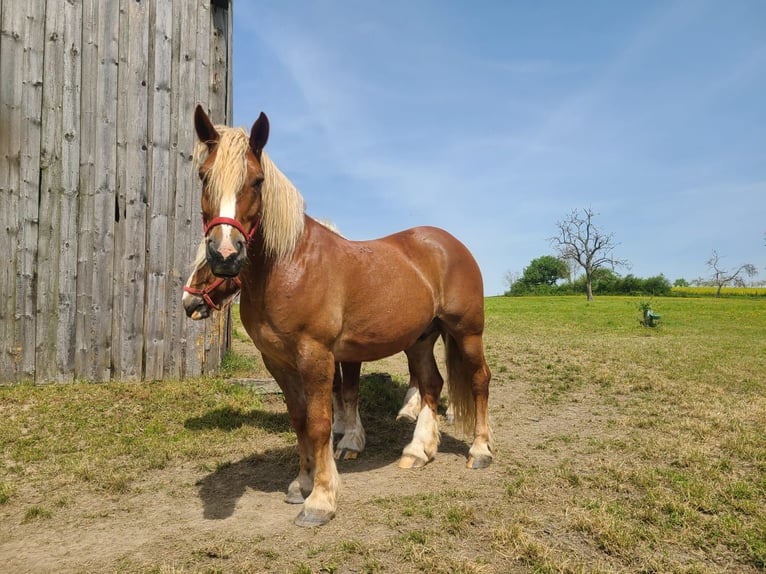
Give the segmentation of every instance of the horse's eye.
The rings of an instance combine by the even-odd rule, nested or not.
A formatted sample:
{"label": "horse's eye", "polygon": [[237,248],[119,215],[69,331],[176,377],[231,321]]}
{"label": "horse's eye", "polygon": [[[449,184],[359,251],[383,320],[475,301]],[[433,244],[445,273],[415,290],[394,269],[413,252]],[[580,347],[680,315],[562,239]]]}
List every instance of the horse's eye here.
{"label": "horse's eye", "polygon": [[261,186],[264,180],[262,177],[257,179],[253,182],[253,188],[255,189],[259,189]]}

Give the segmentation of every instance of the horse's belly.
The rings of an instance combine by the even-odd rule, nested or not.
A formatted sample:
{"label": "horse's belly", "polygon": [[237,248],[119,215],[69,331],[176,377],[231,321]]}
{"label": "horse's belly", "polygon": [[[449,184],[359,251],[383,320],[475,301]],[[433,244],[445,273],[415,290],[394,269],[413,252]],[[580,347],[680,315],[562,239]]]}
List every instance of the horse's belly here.
{"label": "horse's belly", "polygon": [[379,338],[375,340],[350,339],[341,341],[334,350],[334,356],[336,361],[347,362],[365,362],[378,360],[395,354],[409,347],[416,341],[418,336],[416,335],[395,340],[381,341]]}
{"label": "horse's belly", "polygon": [[404,322],[400,321],[401,316],[382,317],[378,316],[362,322],[346,323],[343,331],[337,340],[334,350],[336,361],[361,362],[377,360],[397,353],[413,345],[421,335],[425,333],[434,318],[425,315],[421,318]]}

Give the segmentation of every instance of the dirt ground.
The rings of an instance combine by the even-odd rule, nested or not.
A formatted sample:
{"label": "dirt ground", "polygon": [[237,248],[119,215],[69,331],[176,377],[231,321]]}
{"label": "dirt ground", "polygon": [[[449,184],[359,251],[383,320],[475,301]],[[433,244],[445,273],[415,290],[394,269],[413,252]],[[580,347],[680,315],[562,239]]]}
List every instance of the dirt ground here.
{"label": "dirt ground", "polygon": [[[412,423],[398,422],[391,416],[369,422],[362,412],[368,436],[367,449],[359,459],[338,463],[342,482],[336,518],[322,528],[301,529],[291,523],[300,508],[284,503],[284,493],[297,468],[294,447],[283,437],[275,435],[272,444],[253,445],[253,454],[214,470],[202,470],[195,463],[154,471],[144,484],[135,484],[124,494],[92,495],[70,502],[44,521],[25,521],[20,510],[0,527],[0,572],[326,572],[527,572],[516,545],[502,541],[519,521],[540,540],[562,537],[554,544],[570,548],[583,559],[590,549],[561,531],[560,523],[566,508],[544,502],[531,511],[529,503],[509,501],[508,488],[518,468],[555,466],[566,454],[567,444],[558,445],[554,451],[539,446],[561,435],[585,438],[597,431],[609,413],[583,406],[590,401],[576,398],[547,412],[527,391],[523,382],[506,380],[499,373],[492,382],[491,411],[497,454],[495,463],[488,470],[465,469],[468,443],[442,420],[442,442],[435,460],[423,469],[404,471],[397,467],[398,458],[413,429]],[[384,372],[406,381],[406,364],[402,354],[364,367],[364,372]],[[276,397],[266,402],[275,413],[283,412],[285,406]],[[410,494],[412,509],[402,502]],[[453,530],[442,540],[438,532]],[[466,519],[450,525],[453,516]]]}

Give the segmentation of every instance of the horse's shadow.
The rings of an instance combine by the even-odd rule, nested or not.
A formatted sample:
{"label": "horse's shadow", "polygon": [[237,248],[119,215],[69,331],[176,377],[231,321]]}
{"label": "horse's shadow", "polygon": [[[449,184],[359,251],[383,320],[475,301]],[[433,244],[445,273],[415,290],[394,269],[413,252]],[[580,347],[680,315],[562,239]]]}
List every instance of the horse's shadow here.
{"label": "horse's shadow", "polygon": [[[298,446],[292,445],[268,450],[245,457],[235,462],[222,465],[198,481],[199,495],[203,503],[203,514],[206,519],[224,519],[233,515],[236,504],[248,488],[264,492],[285,492],[290,481],[298,474]],[[361,417],[366,430],[367,440],[365,451],[356,459],[336,462],[340,474],[371,471],[394,463],[401,454],[401,450],[411,439],[414,428],[414,423],[395,420],[397,411],[371,412],[362,408]],[[292,430],[286,413],[277,413],[256,409],[243,413],[226,407],[212,410],[202,416],[188,419],[185,423],[186,429],[199,430],[218,428],[229,431],[247,425],[259,427],[269,432],[282,433]],[[439,452],[466,456],[469,444],[442,431]]]}
{"label": "horse's shadow", "polygon": [[286,413],[272,412],[256,409],[247,412],[243,412],[228,406],[212,410],[199,417],[190,418],[185,421],[184,427],[189,430],[197,431],[216,428],[228,432],[244,426],[258,427],[264,430],[277,433],[286,432],[292,430],[289,420]]}

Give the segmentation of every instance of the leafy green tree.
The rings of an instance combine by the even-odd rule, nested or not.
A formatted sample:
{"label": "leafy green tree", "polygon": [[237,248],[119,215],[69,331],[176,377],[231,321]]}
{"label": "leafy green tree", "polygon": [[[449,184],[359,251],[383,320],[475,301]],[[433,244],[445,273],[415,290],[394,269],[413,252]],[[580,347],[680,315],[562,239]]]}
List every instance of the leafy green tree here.
{"label": "leafy green tree", "polygon": [[557,281],[568,277],[568,268],[565,262],[555,256],[549,255],[545,255],[532,260],[529,266],[524,269],[522,277],[520,280],[528,285],[546,285],[550,286],[555,285]]}
{"label": "leafy green tree", "polygon": [[660,275],[648,278],[643,281],[643,292],[655,296],[663,296],[670,295],[672,291],[670,281],[661,274]]}
{"label": "leafy green tree", "polygon": [[685,279],[683,278],[679,278],[674,281],[673,286],[676,287],[687,287],[691,284]]}

